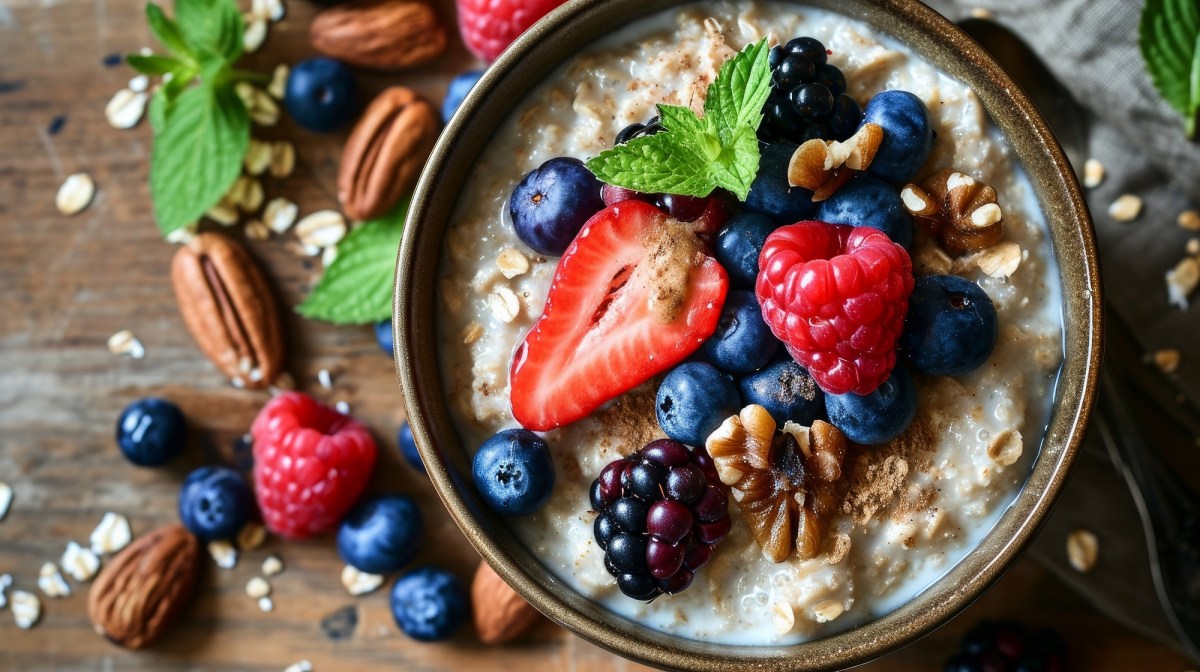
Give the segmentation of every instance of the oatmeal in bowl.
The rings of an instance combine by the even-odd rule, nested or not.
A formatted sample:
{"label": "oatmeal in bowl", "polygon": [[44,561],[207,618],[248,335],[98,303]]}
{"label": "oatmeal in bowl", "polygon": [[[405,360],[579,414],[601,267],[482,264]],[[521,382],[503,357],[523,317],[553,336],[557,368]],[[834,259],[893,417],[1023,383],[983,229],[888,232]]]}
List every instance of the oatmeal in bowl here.
{"label": "oatmeal in bowl", "polygon": [[[550,66],[496,117],[467,107],[423,181],[402,251],[398,285],[420,276],[429,296],[398,291],[397,332],[404,343],[399,361],[414,425],[439,491],[477,546],[536,606],[586,637],[656,665],[687,666],[752,659],[785,663],[788,650],[812,652],[804,670],[861,662],[926,631],[961,608],[1004,569],[1060,485],[1089,403],[1096,341],[1094,260],[1088,221],[1056,147],[1031,154],[1032,141],[1048,142],[1041,119],[1021,118],[1028,102],[998,111],[985,71],[948,72],[938,48],[959,35],[896,39],[893,20],[907,12],[929,31],[949,29],[922,9],[831,10],[770,0],[667,3]],[[615,17],[597,3],[581,3],[549,19],[578,27],[589,13]],[[491,87],[520,76],[515,56],[496,65]],[[475,155],[436,172],[462,145],[475,143]],[[420,205],[452,188],[451,204]],[[554,37],[526,36],[526,51]],[[486,108],[487,78],[475,106]]]}

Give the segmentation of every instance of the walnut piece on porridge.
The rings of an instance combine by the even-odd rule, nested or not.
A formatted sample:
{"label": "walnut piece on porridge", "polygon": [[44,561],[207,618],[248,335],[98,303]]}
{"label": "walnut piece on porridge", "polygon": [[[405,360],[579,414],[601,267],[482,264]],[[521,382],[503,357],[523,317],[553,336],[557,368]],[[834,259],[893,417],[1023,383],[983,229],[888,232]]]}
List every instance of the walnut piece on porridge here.
{"label": "walnut piece on porridge", "polygon": [[790,185],[802,187],[813,192],[812,201],[817,202],[826,200],[849,181],[856,171],[864,171],[869,167],[882,142],[884,133],[882,128],[876,124],[866,123],[852,136],[843,142],[814,139],[801,144],[793,155],[788,167],[788,180]]}
{"label": "walnut piece on porridge", "polygon": [[724,422],[705,442],[723,483],[731,487],[732,493],[765,557],[773,562],[784,562],[794,551],[800,559],[813,559],[821,553],[830,519],[841,506],[840,476],[848,441],[836,427],[818,419],[809,429],[789,422],[784,432],[777,432],[775,421],[763,406],[750,405]]}
{"label": "walnut piece on porridge", "polygon": [[979,251],[996,245],[1003,235],[1003,213],[997,202],[997,194],[995,189],[953,169],[946,169],[932,176],[921,185],[909,184],[901,191],[901,199],[905,207],[934,239],[938,240],[946,251],[953,255]]}

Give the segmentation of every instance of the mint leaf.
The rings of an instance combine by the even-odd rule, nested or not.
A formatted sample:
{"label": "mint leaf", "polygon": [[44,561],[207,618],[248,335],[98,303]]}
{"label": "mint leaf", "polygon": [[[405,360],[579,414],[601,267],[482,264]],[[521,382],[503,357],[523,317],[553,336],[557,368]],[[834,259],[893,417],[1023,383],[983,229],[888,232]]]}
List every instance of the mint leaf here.
{"label": "mint leaf", "polygon": [[152,124],[157,130],[151,158],[150,186],[159,228],[164,235],[196,221],[223,196],[239,175],[249,140],[250,121],[248,111],[231,86],[218,87],[203,84],[183,91],[169,108],[159,112],[151,110]]}
{"label": "mint leaf", "polygon": [[140,73],[152,76],[163,75],[185,66],[184,62],[178,58],[154,55],[150,56],[143,56],[139,54],[130,54],[125,57],[128,65]]}
{"label": "mint leaf", "polygon": [[159,6],[149,2],[146,6],[147,22],[152,33],[161,44],[176,55],[190,57],[194,56],[193,52],[184,39],[176,22],[167,17]]}
{"label": "mint leaf", "polygon": [[338,255],[308,297],[296,310],[305,317],[341,324],[363,324],[372,323],[391,318],[394,275],[397,250],[403,231],[408,205],[407,197],[388,215],[365,223],[350,232],[338,246]]}
{"label": "mint leaf", "polygon": [[1189,139],[1195,139],[1197,130],[1197,115],[1200,110],[1200,8],[1194,0],[1147,0],[1142,13],[1139,28],[1139,43],[1148,74],[1163,98],[1185,118],[1186,131]]}
{"label": "mint leaf", "polygon": [[758,169],[759,152],[756,134],[762,119],[761,110],[770,92],[770,71],[766,39],[748,47],[724,64],[708,90],[703,118],[698,117],[689,107],[659,105],[658,109],[664,131],[654,135],[640,137],[606,151],[586,163],[598,179],[609,184],[639,191],[705,197],[717,188],[725,188],[744,201]]}
{"label": "mint leaf", "polygon": [[228,63],[233,63],[242,55],[243,45],[244,21],[233,0],[175,0],[175,16],[185,40],[198,52],[206,52],[220,57]]}

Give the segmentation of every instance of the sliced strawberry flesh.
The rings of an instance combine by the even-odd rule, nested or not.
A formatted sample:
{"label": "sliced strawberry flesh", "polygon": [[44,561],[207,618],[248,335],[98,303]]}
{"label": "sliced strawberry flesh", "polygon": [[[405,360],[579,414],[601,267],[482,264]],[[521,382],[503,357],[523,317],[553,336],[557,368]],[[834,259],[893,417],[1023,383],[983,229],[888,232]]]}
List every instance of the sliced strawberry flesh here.
{"label": "sliced strawberry flesh", "polygon": [[677,222],[651,204],[628,199],[603,210],[587,222],[560,261],[542,314],[515,353],[510,372],[510,396],[514,418],[528,430],[547,431],[584,418],[601,405],[681,362],[715,332],[728,287],[726,271],[705,250],[688,225]]}

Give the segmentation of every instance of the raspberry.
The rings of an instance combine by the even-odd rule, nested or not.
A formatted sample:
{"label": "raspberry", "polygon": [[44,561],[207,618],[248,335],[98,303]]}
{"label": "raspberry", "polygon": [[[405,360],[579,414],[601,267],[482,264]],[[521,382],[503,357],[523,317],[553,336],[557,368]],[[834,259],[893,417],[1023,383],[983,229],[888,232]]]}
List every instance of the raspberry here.
{"label": "raspberry", "polygon": [[593,483],[590,494],[592,507],[598,514],[594,524],[594,535],[598,545],[605,551],[605,566],[616,579],[620,590],[633,599],[650,600],[663,593],[674,594],[689,588],[696,571],[711,559],[714,546],[726,536],[730,528],[727,496],[711,459],[703,448],[693,450],[673,440],[663,439],[652,442],[635,454],[609,463]]}
{"label": "raspberry", "polygon": [[478,57],[487,61],[492,61],[526,30],[549,12],[565,2],[565,0],[457,0],[459,28],[466,46]]}
{"label": "raspberry", "polygon": [[370,479],[376,456],[375,442],[368,430],[353,419],[321,404],[303,393],[289,391],[273,399],[264,406],[252,426],[255,492],[265,523],[272,531],[285,537],[304,538],[327,531],[336,525],[357,500]]}
{"label": "raspberry", "polygon": [[870,394],[887,379],[896,362],[895,344],[900,335],[914,281],[911,261],[906,251],[880,230],[807,221],[780,228],[768,237],[760,257],[756,292],[765,320],[777,338],[783,341],[796,361],[807,368],[821,389],[830,394]]}

